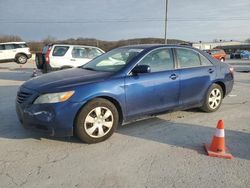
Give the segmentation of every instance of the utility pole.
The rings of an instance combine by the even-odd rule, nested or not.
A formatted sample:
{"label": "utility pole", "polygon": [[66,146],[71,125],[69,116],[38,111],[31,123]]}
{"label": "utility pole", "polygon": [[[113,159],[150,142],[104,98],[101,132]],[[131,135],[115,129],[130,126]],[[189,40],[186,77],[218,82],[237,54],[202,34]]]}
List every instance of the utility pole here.
{"label": "utility pole", "polygon": [[168,12],[168,0],[166,0],[166,4],[165,17],[165,25],[164,23],[165,31],[165,36],[164,34],[165,38],[165,44],[167,44],[167,26]]}

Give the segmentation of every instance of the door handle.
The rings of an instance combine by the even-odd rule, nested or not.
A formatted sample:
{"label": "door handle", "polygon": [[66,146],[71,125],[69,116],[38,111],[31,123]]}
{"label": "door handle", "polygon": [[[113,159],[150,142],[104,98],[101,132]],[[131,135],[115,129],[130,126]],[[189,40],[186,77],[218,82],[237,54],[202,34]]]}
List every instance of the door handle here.
{"label": "door handle", "polygon": [[170,74],[170,79],[175,80],[177,77],[178,79],[178,75],[174,74],[172,74],[171,76]]}
{"label": "door handle", "polygon": [[214,71],[215,70],[210,68],[208,71],[210,74],[214,72]]}
{"label": "door handle", "polygon": [[74,59],[70,59],[70,61],[77,61]]}

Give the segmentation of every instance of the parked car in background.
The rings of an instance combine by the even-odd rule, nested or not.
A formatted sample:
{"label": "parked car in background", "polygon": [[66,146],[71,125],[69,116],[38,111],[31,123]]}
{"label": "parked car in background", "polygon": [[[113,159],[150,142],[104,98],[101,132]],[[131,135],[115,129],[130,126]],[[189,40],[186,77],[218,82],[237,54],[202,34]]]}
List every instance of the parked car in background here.
{"label": "parked car in background", "polygon": [[250,52],[246,50],[245,50],[240,53],[241,59],[250,59]]}
{"label": "parked car in background", "polygon": [[224,50],[222,49],[213,49],[209,50],[205,50],[206,52],[210,54],[213,58],[220,60],[222,62],[224,62],[226,58],[226,54]]}
{"label": "parked car in background", "polygon": [[230,59],[241,59],[241,55],[240,55],[242,51],[243,50],[236,50],[235,52],[230,54]]}
{"label": "parked car in background", "polygon": [[233,70],[228,64],[219,62],[206,53],[188,46],[168,45],[138,45],[134,46],[121,47],[110,51],[96,58],[83,66],[76,68],[55,72],[32,79],[24,83],[19,89],[16,100],[16,108],[19,119],[24,127],[39,130],[53,136],[72,136],[74,131],[82,141],[89,143],[94,143],[106,140],[111,136],[119,124],[145,116],[157,114],[171,110],[178,110],[199,107],[206,112],[213,112],[219,109],[223,99],[232,89],[234,81]]}
{"label": "parked car in background", "polygon": [[105,52],[101,49],[96,47],[90,46],[77,45],[61,44],[50,44],[43,47],[42,53],[36,53],[36,60],[35,58],[36,64],[38,69],[42,69],[43,72],[50,72],[50,71],[66,69],[80,66],[85,64],[91,60],[104,53]]}
{"label": "parked car in background", "polygon": [[19,64],[25,64],[29,58],[33,57],[32,56],[29,48],[25,42],[10,42],[6,43],[0,43],[0,62],[11,62],[13,61]]}

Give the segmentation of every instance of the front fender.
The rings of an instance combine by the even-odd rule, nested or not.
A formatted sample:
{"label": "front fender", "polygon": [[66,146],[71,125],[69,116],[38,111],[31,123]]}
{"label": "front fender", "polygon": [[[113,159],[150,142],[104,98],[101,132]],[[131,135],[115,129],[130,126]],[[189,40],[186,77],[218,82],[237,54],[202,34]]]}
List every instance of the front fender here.
{"label": "front fender", "polygon": [[72,102],[76,102],[80,103],[84,102],[85,103],[95,98],[101,97],[106,98],[110,98],[114,100],[120,105],[123,115],[124,118],[126,114],[125,92],[124,85],[124,79],[119,78],[121,79],[112,79],[112,80],[89,84],[82,86],[76,88],[75,91],[74,95],[71,97],[70,101]]}

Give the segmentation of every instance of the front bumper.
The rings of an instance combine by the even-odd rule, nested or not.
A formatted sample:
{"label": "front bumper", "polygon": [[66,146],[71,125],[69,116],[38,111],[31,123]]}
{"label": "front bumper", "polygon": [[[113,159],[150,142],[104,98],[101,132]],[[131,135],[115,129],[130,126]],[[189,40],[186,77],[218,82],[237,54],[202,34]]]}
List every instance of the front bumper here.
{"label": "front bumper", "polygon": [[27,54],[27,58],[30,59],[32,56],[32,54]]}
{"label": "front bumper", "polygon": [[19,120],[23,126],[25,128],[34,130],[45,133],[46,135],[62,137],[71,136],[73,135],[73,131],[74,121],[77,114],[80,109],[84,103],[74,103],[66,101],[66,102],[50,104],[32,104],[30,100],[22,103],[21,104],[17,97],[16,106],[16,110]]}

